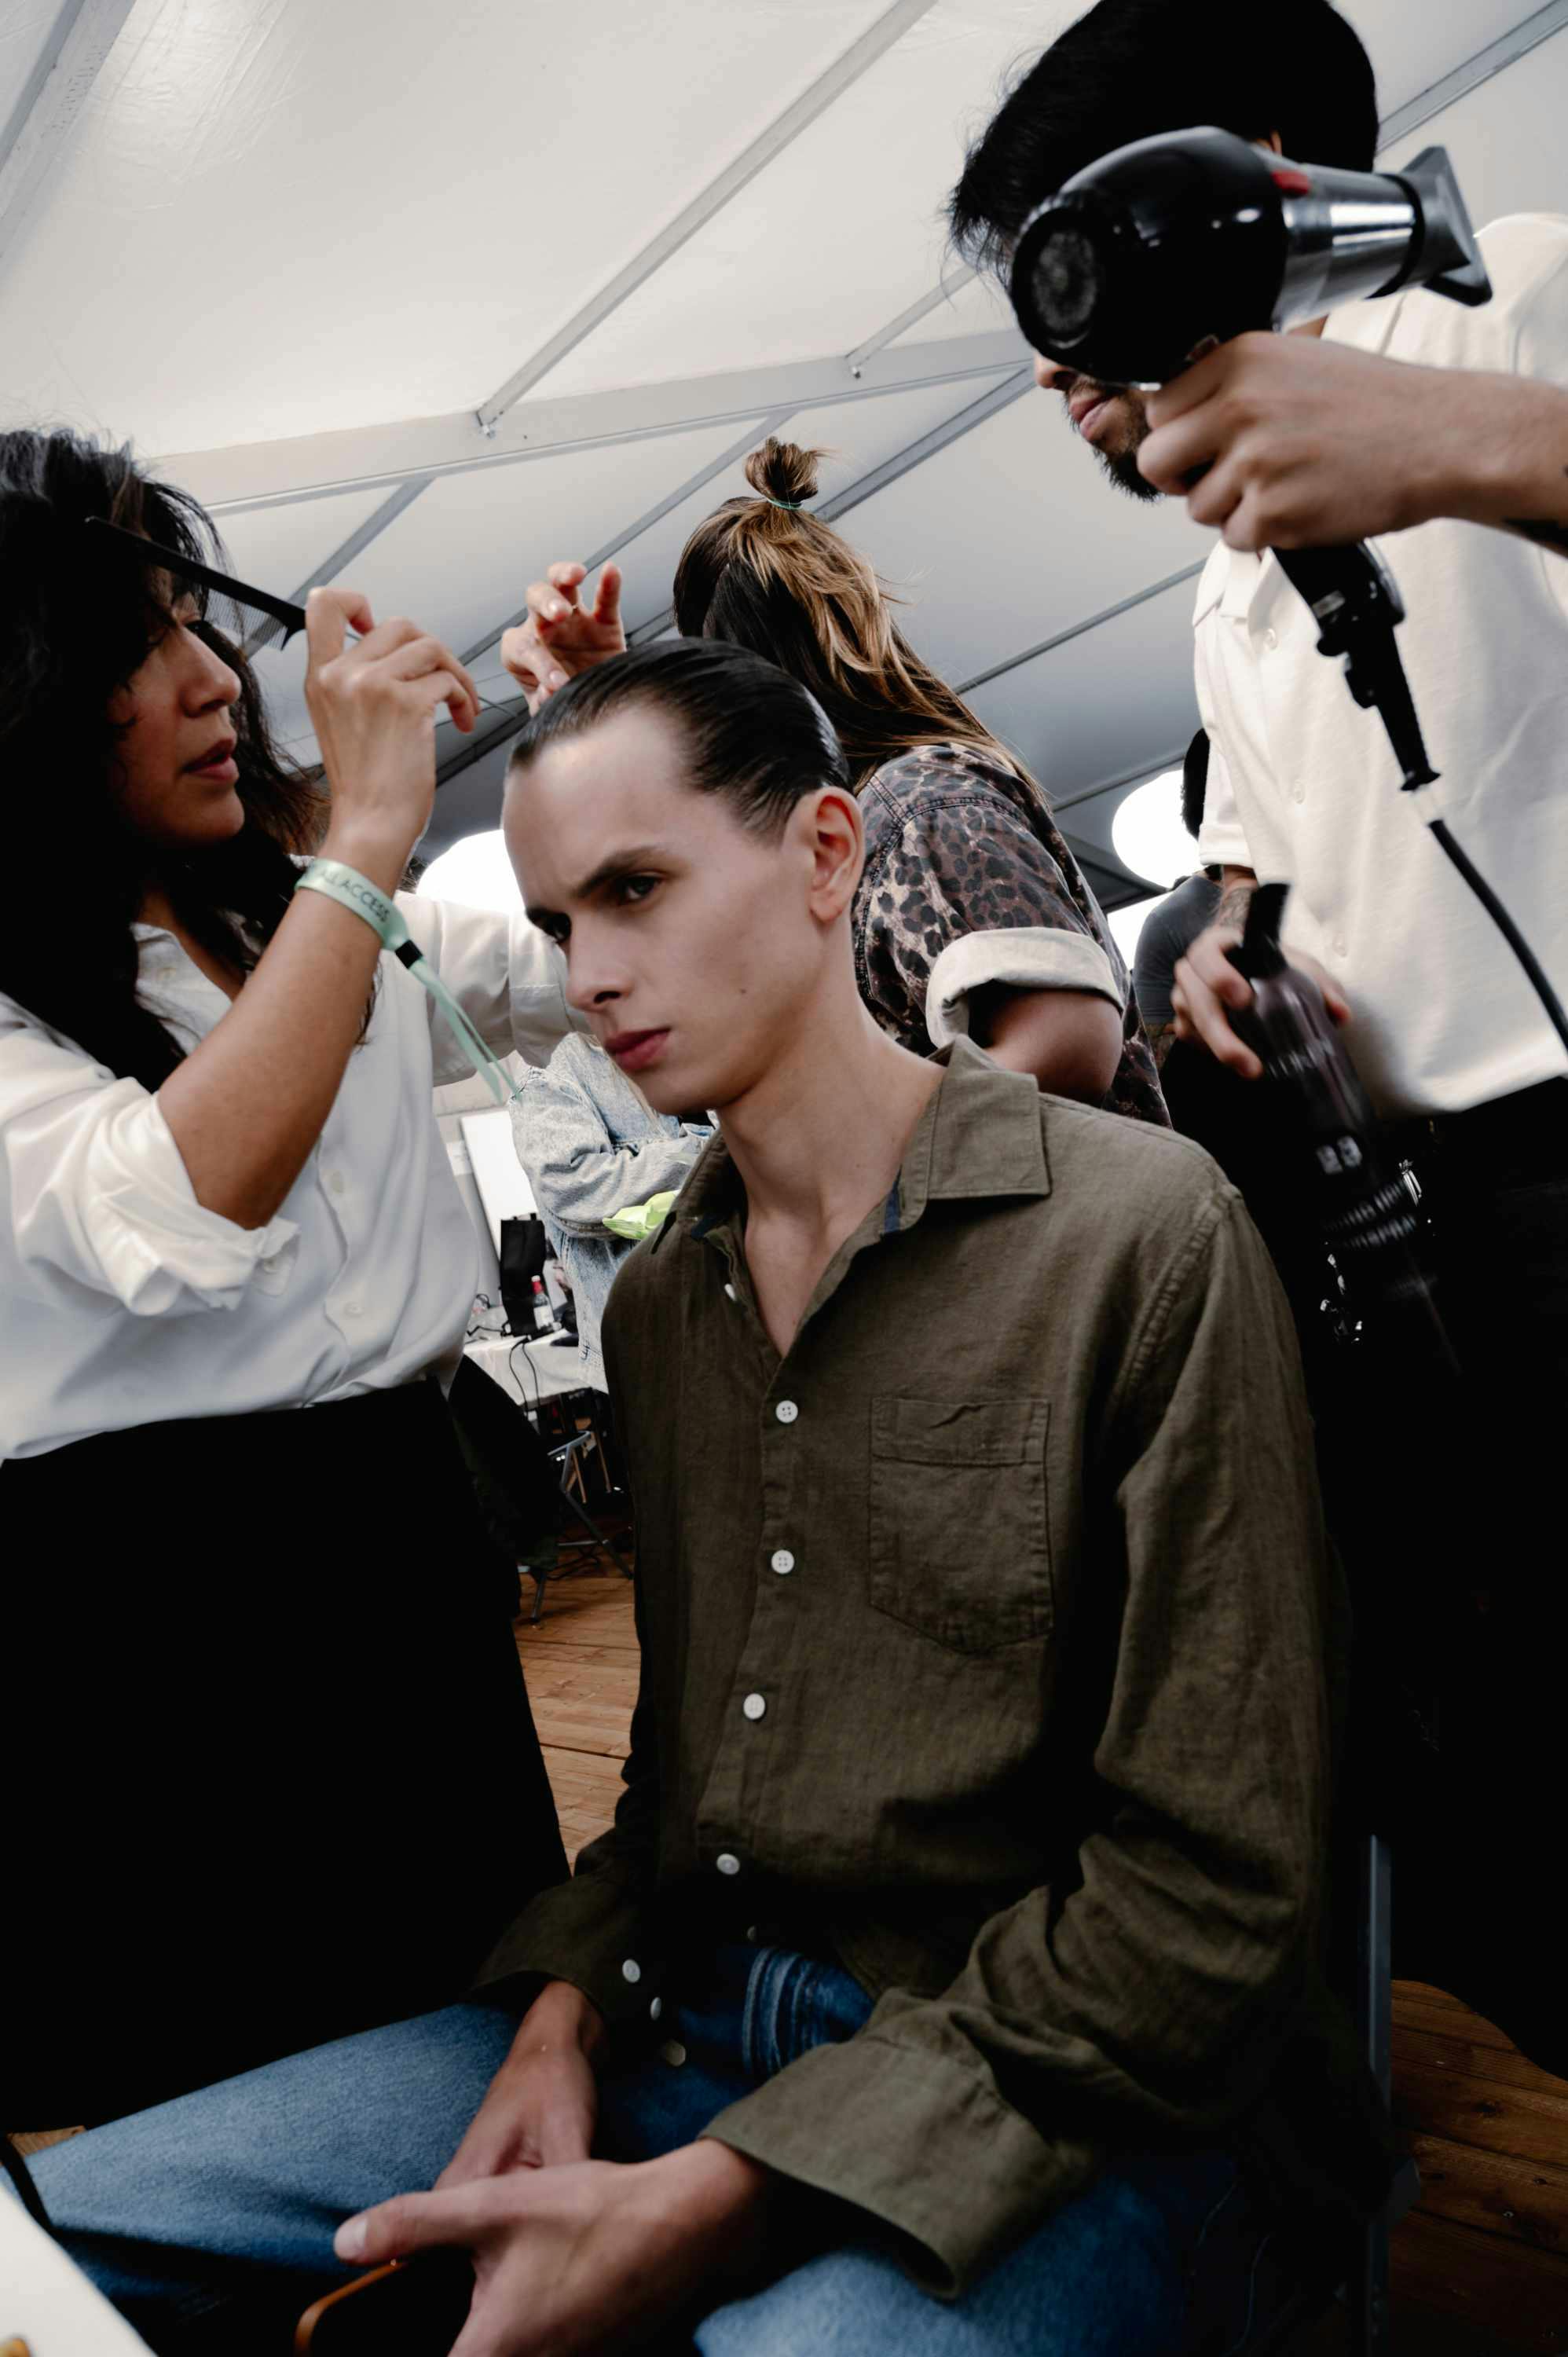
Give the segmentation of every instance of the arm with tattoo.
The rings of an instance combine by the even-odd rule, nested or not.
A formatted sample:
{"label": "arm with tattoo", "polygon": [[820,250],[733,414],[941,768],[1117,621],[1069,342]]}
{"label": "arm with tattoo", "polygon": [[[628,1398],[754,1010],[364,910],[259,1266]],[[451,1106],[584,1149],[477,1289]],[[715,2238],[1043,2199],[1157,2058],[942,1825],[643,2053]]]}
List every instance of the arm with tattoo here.
{"label": "arm with tattoo", "polygon": [[1231,927],[1239,931],[1244,929],[1252,896],[1257,888],[1258,879],[1254,872],[1249,868],[1227,866],[1222,870],[1222,893],[1210,922],[1210,929]]}

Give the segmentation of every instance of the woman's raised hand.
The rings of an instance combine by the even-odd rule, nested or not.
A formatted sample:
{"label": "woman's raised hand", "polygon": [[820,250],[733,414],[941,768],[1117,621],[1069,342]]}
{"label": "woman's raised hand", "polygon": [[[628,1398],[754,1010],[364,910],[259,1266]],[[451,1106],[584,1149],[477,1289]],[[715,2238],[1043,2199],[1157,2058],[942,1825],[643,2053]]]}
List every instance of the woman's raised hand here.
{"label": "woman's raised hand", "polygon": [[328,841],[347,857],[349,836],[398,858],[398,872],[429,820],[435,783],[435,735],[438,712],[446,705],[459,730],[472,731],[480,705],[472,676],[446,645],[403,617],[376,625],[368,599],[350,589],[315,588],[306,605],[309,659],[306,694],[333,800]]}
{"label": "woman's raised hand", "polygon": [[499,643],[503,667],[526,691],[531,715],[538,710],[568,679],[627,648],[620,611],[621,572],[613,562],[603,566],[591,606],[583,605],[580,595],[588,569],[578,562],[559,562],[548,567],[545,579],[531,586],[527,593],[528,620],[505,631]]}

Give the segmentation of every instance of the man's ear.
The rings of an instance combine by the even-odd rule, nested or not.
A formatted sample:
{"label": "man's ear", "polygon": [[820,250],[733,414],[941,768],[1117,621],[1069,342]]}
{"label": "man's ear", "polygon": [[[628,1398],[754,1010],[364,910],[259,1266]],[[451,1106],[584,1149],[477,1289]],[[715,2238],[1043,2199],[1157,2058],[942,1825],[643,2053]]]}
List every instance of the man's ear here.
{"label": "man's ear", "polygon": [[819,790],[798,804],[792,823],[799,825],[811,858],[811,906],[813,915],[827,924],[836,920],[851,905],[865,863],[865,830],[856,798],[849,789],[832,786]]}

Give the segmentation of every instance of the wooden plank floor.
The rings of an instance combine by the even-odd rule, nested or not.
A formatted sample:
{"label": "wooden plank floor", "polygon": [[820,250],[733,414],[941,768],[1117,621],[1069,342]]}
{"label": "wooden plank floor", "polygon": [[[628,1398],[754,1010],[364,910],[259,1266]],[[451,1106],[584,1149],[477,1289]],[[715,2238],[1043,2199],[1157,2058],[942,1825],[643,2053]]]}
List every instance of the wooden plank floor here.
{"label": "wooden plank floor", "polygon": [[[1568,2357],[1568,2084],[1540,2072],[1496,2029],[1442,1993],[1415,1984],[1398,1984],[1394,2006],[1395,2106],[1402,2127],[1422,2169],[1423,2199],[1393,2241],[1394,2351],[1401,2357]],[[519,1648],[570,1856],[605,1827],[613,1813],[636,1687],[637,1656],[629,1587],[621,1577],[581,1577],[551,1585],[541,1625],[518,1622]],[[1288,2357],[1344,2357],[1351,2345],[1346,2319],[1334,2314],[1296,2338]]]}

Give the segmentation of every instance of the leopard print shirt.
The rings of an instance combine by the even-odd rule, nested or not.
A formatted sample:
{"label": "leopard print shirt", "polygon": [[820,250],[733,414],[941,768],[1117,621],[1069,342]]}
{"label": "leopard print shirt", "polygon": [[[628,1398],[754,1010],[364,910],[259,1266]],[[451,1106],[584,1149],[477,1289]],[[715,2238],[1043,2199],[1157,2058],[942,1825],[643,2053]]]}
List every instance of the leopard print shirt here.
{"label": "leopard print shirt", "polygon": [[1123,1046],[1105,1109],[1169,1126],[1157,1071],[1120,952],[1074,858],[1040,801],[1020,779],[972,747],[933,743],[882,765],[859,793],[867,837],[866,864],[853,912],[856,969],[861,996],[882,1028],[918,1055],[931,1053],[925,1013],[927,984],[935,960],[951,942],[973,931],[1049,926],[1087,932],[1106,953],[1124,998]]}

